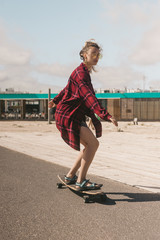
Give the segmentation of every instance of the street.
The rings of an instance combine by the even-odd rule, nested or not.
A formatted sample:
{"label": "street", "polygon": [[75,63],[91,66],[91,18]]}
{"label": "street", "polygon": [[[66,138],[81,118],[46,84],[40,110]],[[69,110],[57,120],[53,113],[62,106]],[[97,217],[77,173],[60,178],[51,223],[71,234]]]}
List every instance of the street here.
{"label": "street", "polygon": [[67,168],[7,149],[0,147],[0,215],[0,232],[2,240],[30,240],[34,239],[41,240],[70,240],[74,239],[83,240],[125,240],[155,240],[160,239],[160,194],[153,193],[111,180],[93,175],[90,175],[91,180],[99,183],[103,183],[103,190],[107,195],[110,200],[103,203],[98,202],[92,203],[85,203],[81,197],[75,194],[68,189],[57,189],[56,183],[58,183],[57,174],[65,174],[68,170]]}

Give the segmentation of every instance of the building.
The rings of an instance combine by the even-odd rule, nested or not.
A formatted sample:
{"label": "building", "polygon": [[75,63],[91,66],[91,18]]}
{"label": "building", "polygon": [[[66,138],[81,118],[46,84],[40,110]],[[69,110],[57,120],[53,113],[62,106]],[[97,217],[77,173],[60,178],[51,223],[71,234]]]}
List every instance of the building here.
{"label": "building", "polygon": [[160,121],[160,92],[137,92],[135,93],[101,93],[97,94],[97,98],[100,99],[101,102],[104,107],[107,107],[108,110],[111,115],[114,115],[117,120],[129,121],[135,119],[133,118],[138,118],[139,121]]}
{"label": "building", "polygon": [[[107,108],[109,113],[114,116],[119,121],[129,121],[135,119],[133,118],[138,118],[139,121],[160,121],[160,92],[138,92],[134,93],[96,93],[96,95],[99,100],[104,108]],[[10,118],[17,119],[29,119],[29,115],[32,118],[39,118],[48,119],[48,94],[11,93],[4,93],[0,95],[0,119]],[[51,94],[51,98],[55,98],[56,94]]]}

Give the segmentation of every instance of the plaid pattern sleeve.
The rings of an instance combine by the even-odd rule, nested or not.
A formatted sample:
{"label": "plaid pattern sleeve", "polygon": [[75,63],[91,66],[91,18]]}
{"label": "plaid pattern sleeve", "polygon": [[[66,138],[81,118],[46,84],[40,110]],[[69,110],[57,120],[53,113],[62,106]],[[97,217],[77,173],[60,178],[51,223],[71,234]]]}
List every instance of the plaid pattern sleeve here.
{"label": "plaid pattern sleeve", "polygon": [[94,93],[93,88],[91,82],[92,81],[89,81],[89,85],[87,85],[84,77],[82,77],[79,73],[79,92],[80,96],[83,100],[87,108],[88,108],[93,112],[97,114],[100,118],[107,121],[108,120],[112,117],[111,116],[106,109],[103,108],[100,104]]}
{"label": "plaid pattern sleeve", "polygon": [[55,97],[54,98],[52,101],[56,104],[58,104],[62,99],[64,95],[65,91],[65,89],[66,87]]}

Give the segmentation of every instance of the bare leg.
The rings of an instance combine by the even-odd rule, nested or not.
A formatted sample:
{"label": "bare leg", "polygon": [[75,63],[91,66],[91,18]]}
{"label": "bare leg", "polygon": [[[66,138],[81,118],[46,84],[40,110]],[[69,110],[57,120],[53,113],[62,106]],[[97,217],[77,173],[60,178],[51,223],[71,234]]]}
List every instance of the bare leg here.
{"label": "bare leg", "polygon": [[80,138],[81,142],[85,147],[83,155],[81,161],[81,165],[79,175],[77,181],[77,182],[81,183],[86,177],[88,169],[94,157],[99,145],[99,143],[98,141],[90,129],[82,126],[80,132]]}
{"label": "bare leg", "polygon": [[87,172],[90,165],[93,159],[99,145],[99,143],[98,141],[90,129],[82,126],[80,132],[80,140],[82,144],[85,148],[80,153],[74,165],[70,170],[66,176],[72,178],[76,173],[79,168],[80,168],[80,170],[77,182],[79,182],[81,183],[86,177]]}
{"label": "bare leg", "polygon": [[75,177],[74,176],[80,167],[81,166],[81,162],[83,155],[84,150],[82,151],[81,151],[75,163],[68,173],[67,176],[68,177],[73,178],[71,177]]}

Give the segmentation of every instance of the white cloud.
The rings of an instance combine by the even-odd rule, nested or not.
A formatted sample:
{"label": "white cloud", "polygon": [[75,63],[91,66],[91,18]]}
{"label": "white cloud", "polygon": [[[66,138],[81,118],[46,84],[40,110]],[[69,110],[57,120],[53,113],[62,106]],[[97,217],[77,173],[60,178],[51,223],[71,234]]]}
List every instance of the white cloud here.
{"label": "white cloud", "polygon": [[32,92],[37,92],[41,91],[44,92],[48,92],[48,88],[54,89],[53,90],[53,91],[56,92],[60,90],[60,87],[56,86],[53,84],[49,84],[49,83],[44,81],[42,82],[38,81],[38,80],[35,76],[34,78],[31,74],[33,68],[34,69],[31,65],[27,65],[23,66],[12,66],[6,67],[5,70],[1,71],[0,72],[0,87],[3,91],[7,88],[14,88],[15,91],[20,91],[25,92],[23,91]]}
{"label": "white cloud", "polygon": [[112,25],[114,35],[118,31],[119,34],[114,36],[117,38],[117,42],[114,42],[119,46],[119,50],[121,46],[126,52],[126,55],[129,55],[129,60],[131,60],[131,63],[134,63],[138,65],[145,65],[154,64],[160,61],[160,49],[159,45],[160,39],[160,14],[159,16],[160,8],[160,0],[154,1],[144,0],[140,1],[117,0],[113,1],[105,0],[100,0],[103,4],[104,8],[104,14],[107,19]]}
{"label": "white cloud", "polygon": [[106,89],[113,88],[119,88],[121,89],[125,87],[141,87],[142,75],[140,72],[136,72],[130,67],[126,65],[127,66],[108,67],[99,68],[98,72],[97,72],[93,74],[94,85],[97,85],[99,82],[101,85],[101,87]]}
{"label": "white cloud", "polygon": [[0,80],[1,84],[3,80],[4,81],[8,78],[7,73],[6,71],[2,70],[0,70]]}
{"label": "white cloud", "polygon": [[54,86],[53,84],[41,83],[38,78],[34,77],[32,73],[36,70],[36,68],[31,62],[32,58],[33,60],[33,55],[31,50],[25,50],[27,49],[21,47],[9,38],[6,33],[5,29],[1,22],[0,23],[0,76],[0,87],[3,91],[7,88],[14,88],[17,92],[17,90],[22,91],[38,92],[41,90],[47,92],[49,87],[54,88],[54,91],[58,91],[60,89],[58,86]]}
{"label": "white cloud", "polygon": [[30,51],[26,51],[17,46],[11,45],[13,46],[10,45],[6,46],[0,46],[0,64],[5,65],[10,65],[12,64],[21,65],[25,64],[29,62],[31,58],[31,53]]}
{"label": "white cloud", "polygon": [[[135,86],[140,85],[142,84],[138,82],[141,82],[142,78],[142,73],[134,71],[132,68],[127,65],[120,65],[122,66],[111,67],[113,66],[107,67],[97,67],[97,71],[92,73],[91,76],[92,79],[94,84],[93,84],[96,89],[100,86],[103,88],[123,88],[126,86]],[[46,73],[52,75],[52,76],[65,77],[66,79],[67,80],[72,72],[78,65],[73,65],[73,64],[66,66],[67,65],[55,64],[50,64],[52,65],[46,64],[41,64],[36,67],[36,70],[41,72],[42,73]]]}
{"label": "white cloud", "polygon": [[118,24],[125,23],[126,25],[131,24],[135,25],[144,24],[148,24],[155,20],[159,15],[159,13],[160,1],[152,1],[146,0],[136,1],[120,0],[122,1],[116,0],[112,1],[108,0],[100,0],[103,5],[104,9],[102,15],[105,19],[106,18],[113,23]]}
{"label": "white cloud", "polygon": [[14,65],[14,64],[18,65],[22,65],[30,62],[32,55],[31,51],[30,50],[26,50],[17,45],[16,43],[12,41],[8,38],[4,28],[1,23],[0,25],[0,37],[1,35],[0,42],[0,64],[3,65]]}
{"label": "white cloud", "polygon": [[160,21],[159,23],[152,27],[152,29],[147,31],[143,36],[141,40],[137,45],[130,56],[129,57],[130,61],[138,65],[151,65],[160,62]]}
{"label": "white cloud", "polygon": [[35,67],[35,70],[41,73],[45,73],[51,75],[60,77],[64,77],[69,78],[70,75],[73,70],[76,66],[75,64],[66,65],[58,64],[60,63],[49,64],[43,63],[45,64],[40,64]]}

